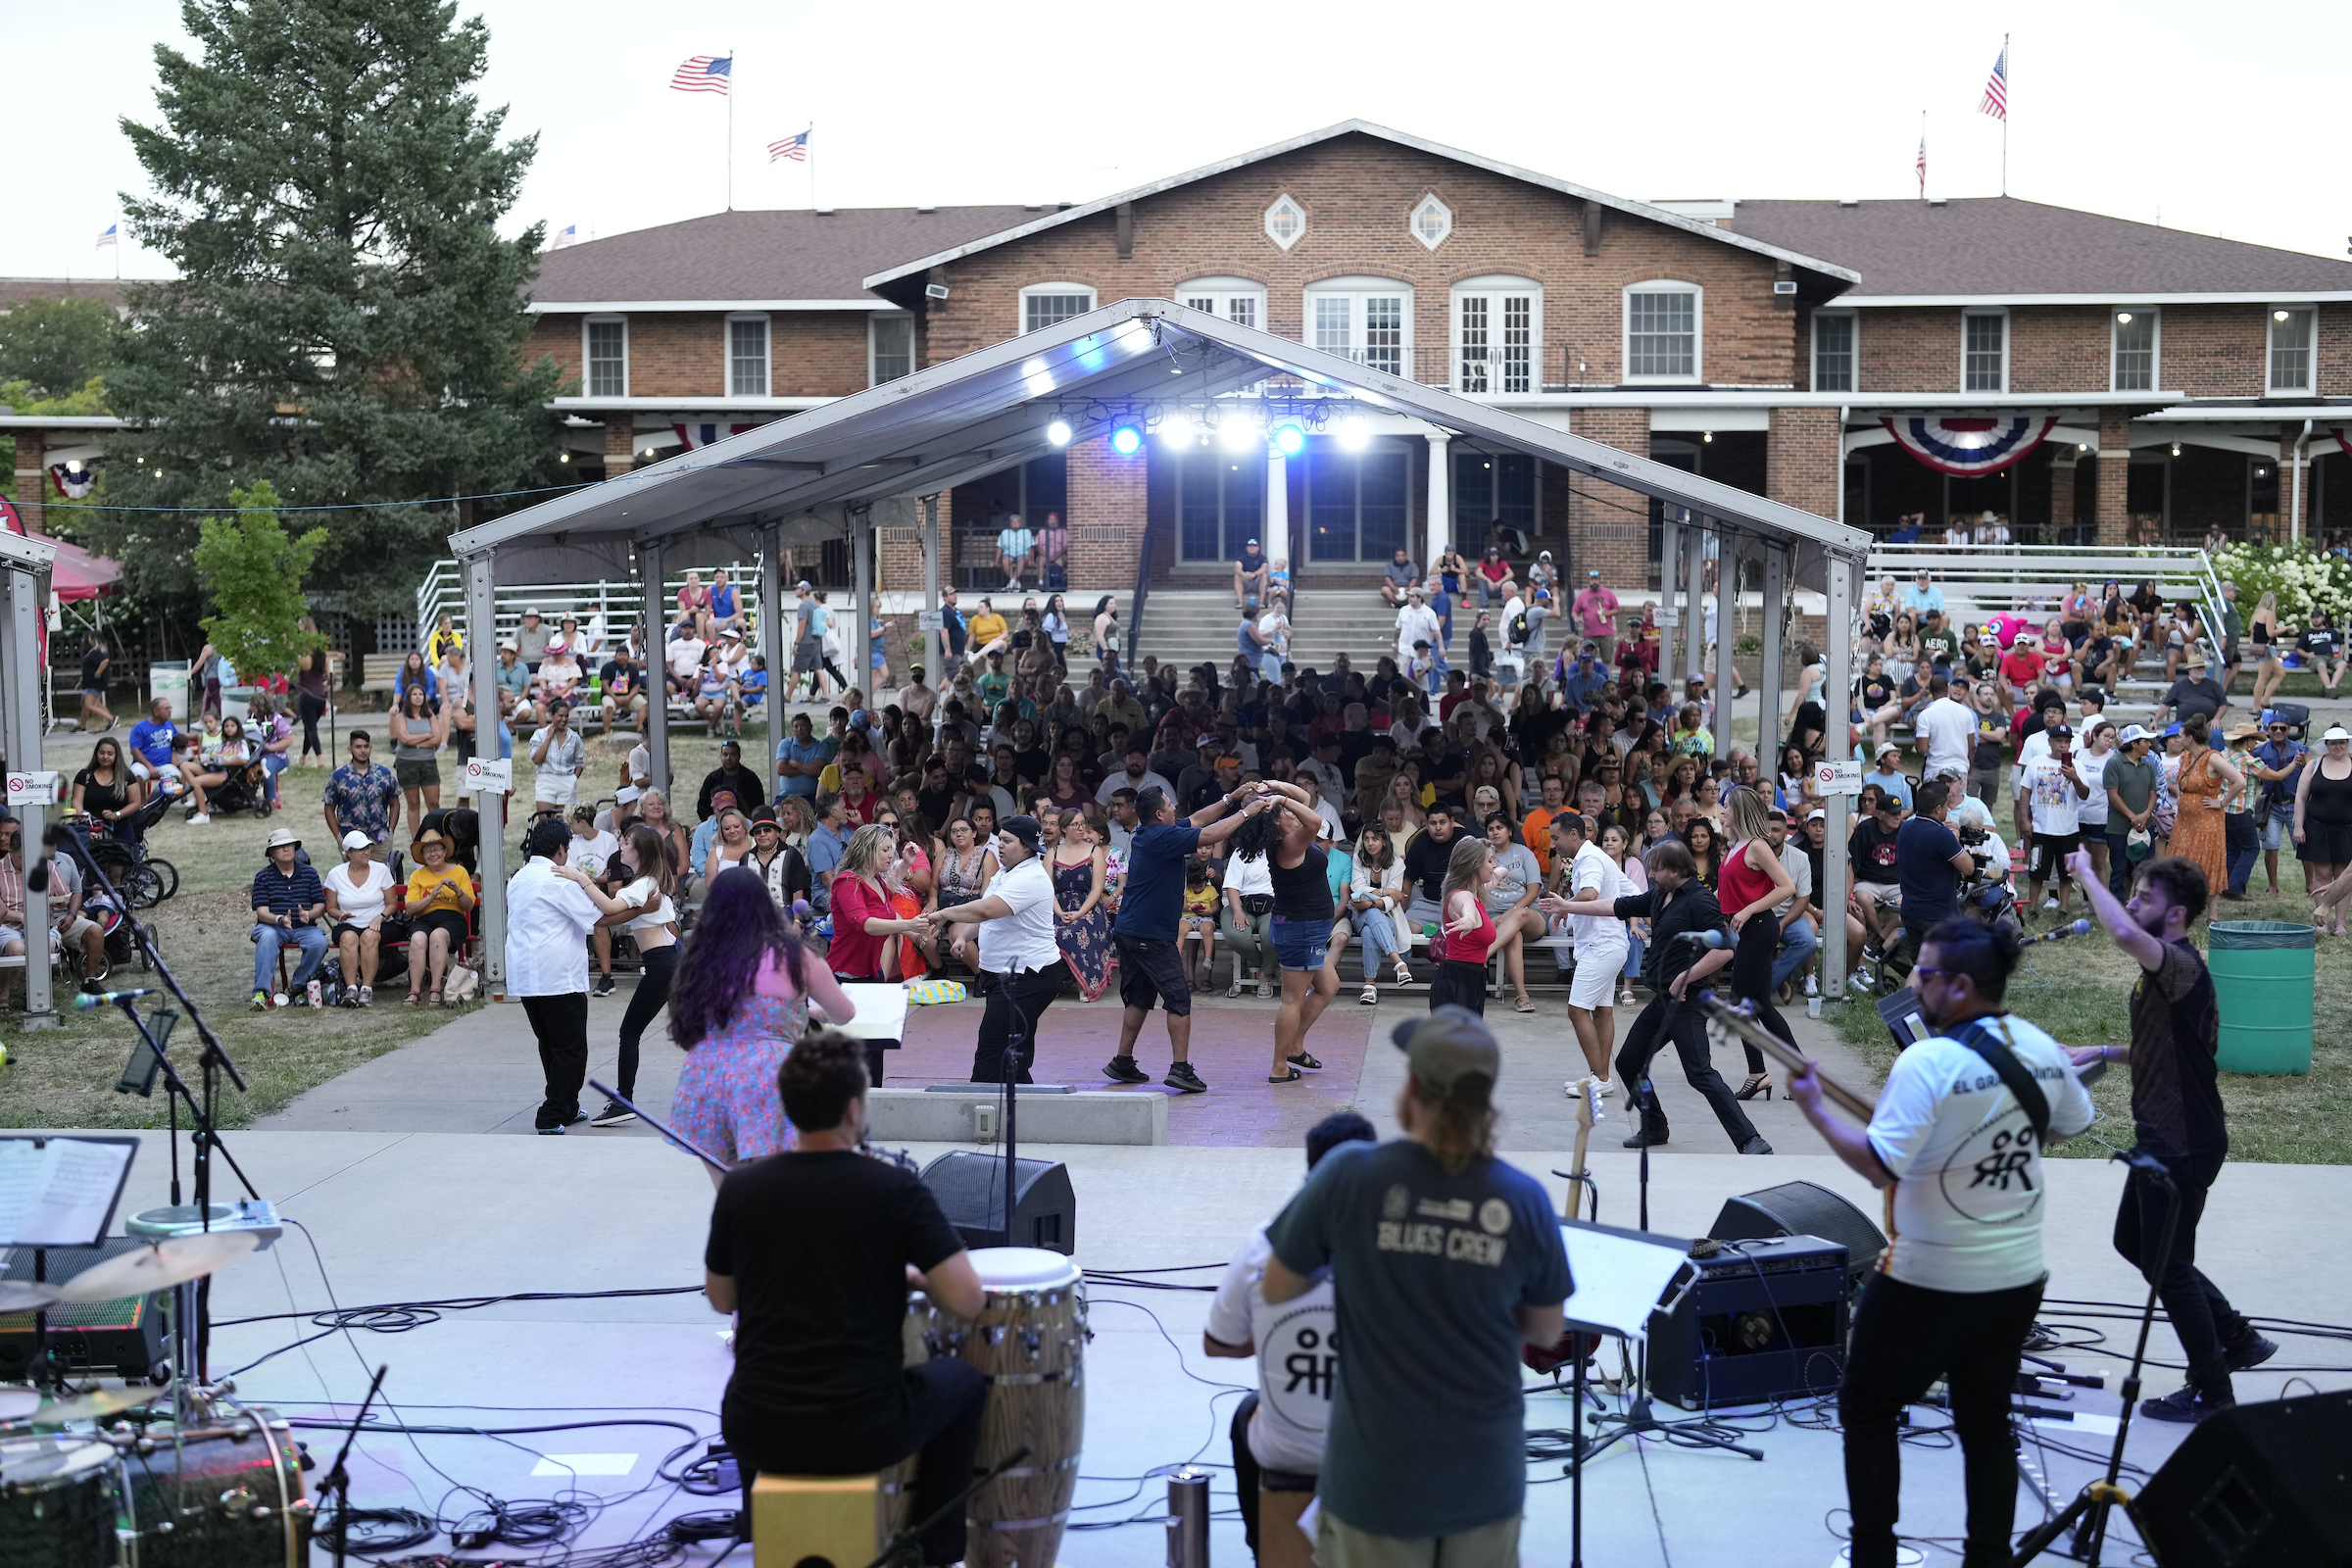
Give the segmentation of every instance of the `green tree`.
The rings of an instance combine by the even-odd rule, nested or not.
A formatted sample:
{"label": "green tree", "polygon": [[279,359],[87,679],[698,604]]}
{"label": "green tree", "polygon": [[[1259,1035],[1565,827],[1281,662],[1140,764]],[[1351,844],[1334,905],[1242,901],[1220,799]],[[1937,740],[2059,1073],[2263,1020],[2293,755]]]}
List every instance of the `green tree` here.
{"label": "green tree", "polygon": [[108,390],[118,412],[135,423],[109,465],[114,504],[150,510],[110,514],[99,542],[124,561],[134,592],[193,609],[202,591],[191,517],[265,480],[292,507],[332,507],[318,572],[348,610],[364,616],[409,606],[418,574],[463,518],[455,507],[397,504],[554,482],[556,366],[522,364],[525,290],[535,271],[542,224],[505,240],[496,231],[535,152],[535,137],[501,140],[504,110],[482,111],[472,91],[486,65],[487,28],[438,0],[186,0],[181,15],[200,56],[158,46],[160,126],[122,123],[154,190],[124,199],[131,230],[174,265],[178,278],[129,290],[135,329],[122,335]]}
{"label": "green tree", "polygon": [[15,305],[6,316],[0,316],[0,383],[24,383],[27,401],[68,397],[105,373],[110,365],[116,322],[114,311],[102,301],[88,298],[31,298]]}
{"label": "green tree", "polygon": [[327,528],[313,528],[298,538],[288,536],[277,514],[278,496],[268,480],[243,488],[231,488],[229,514],[200,518],[194,562],[210,588],[217,612],[201,620],[205,636],[248,683],[262,673],[292,670],[299,660],[322,643],[319,635],[301,628],[309,605],[302,584],[329,535]]}

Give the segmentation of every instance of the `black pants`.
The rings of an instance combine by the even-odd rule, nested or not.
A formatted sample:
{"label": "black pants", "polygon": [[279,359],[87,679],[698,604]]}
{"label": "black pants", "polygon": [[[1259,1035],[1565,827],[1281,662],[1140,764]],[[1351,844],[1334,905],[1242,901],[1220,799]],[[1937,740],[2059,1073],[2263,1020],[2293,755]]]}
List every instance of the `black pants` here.
{"label": "black pants", "polygon": [[[988,1386],[985,1374],[962,1360],[943,1357],[906,1369],[903,1396],[872,1411],[851,1410],[783,1420],[738,1408],[731,1398],[722,1409],[722,1434],[737,1459],[742,1481],[745,1524],[749,1525],[752,1488],[759,1474],[837,1476],[874,1473],[920,1452],[909,1524],[939,1511],[969,1482],[978,1454]],[[963,1509],[956,1509],[921,1537],[921,1558],[927,1568],[957,1562],[964,1557],[966,1534]]]}
{"label": "black pants", "polygon": [[1967,1534],[1962,1568],[1988,1568],[2008,1562],[2018,1488],[2017,1460],[2009,1427],[2010,1400],[2023,1347],[2041,1299],[2042,1282],[1986,1294],[1946,1293],[1874,1275],[1865,1285],[1854,1313],[1839,1408],[1852,1532],[1852,1568],[1893,1568],[1900,1478],[1898,1431],[1903,1409],[1923,1396],[1938,1376],[1949,1384],[1951,1420],[1963,1447]]}
{"label": "black pants", "polygon": [[674,942],[662,946],[639,949],[643,969],[619,1027],[618,1040],[617,1087],[624,1098],[634,1099],[643,1033],[668,999],[679,952]]}
{"label": "black pants", "polygon": [[318,721],[324,715],[327,705],[324,698],[306,693],[297,693],[297,709],[303,727],[303,741],[300,755],[323,754],[318,731]]}
{"label": "black pants", "polygon": [[1016,1033],[1020,1036],[1015,1083],[1032,1083],[1030,1065],[1036,1054],[1036,1029],[1045,1009],[1058,997],[1066,968],[1058,963],[1043,968],[992,976],[978,1030],[971,1082],[1000,1085],[1005,1081],[1005,1060],[1009,1039]]}
{"label": "black pants", "polygon": [[1758,1135],[1729,1087],[1712,1064],[1703,1019],[1696,1008],[1660,991],[1638,1017],[1615,1058],[1619,1081],[1631,1087],[1642,1109],[1642,1130],[1653,1143],[1666,1141],[1669,1125],[1654,1091],[1643,1091],[1651,1059],[1671,1039],[1683,1066],[1687,1081],[1705,1098],[1737,1150]]}
{"label": "black pants", "polygon": [[588,998],[585,992],[519,999],[535,1036],[545,1078],[545,1099],[537,1111],[535,1126],[542,1129],[566,1125],[579,1113],[579,1095],[586,1078],[588,1053],[587,1036]]}
{"label": "black pants", "polygon": [[1487,989],[1485,964],[1460,960],[1441,959],[1428,994],[1428,1004],[1432,1011],[1443,1005],[1457,1005],[1483,1017]]}
{"label": "black pants", "polygon": [[[2161,1279],[2151,1279],[2183,1350],[2190,1384],[2202,1392],[2217,1395],[2230,1393],[2225,1347],[2244,1338],[2252,1328],[2195,1264],[2196,1231],[2210,1186],[2219,1174],[2224,1156],[2211,1155],[2165,1160],[2176,1187],[2180,1209],[2171,1250]],[[2129,1173],[2114,1231],[2115,1250],[2147,1278],[2162,1233],[2169,1195],[2140,1171]]]}
{"label": "black pants", "polygon": [[[1752,1004],[1756,1020],[1768,1031],[1783,1040],[1793,1042],[1793,1036],[1774,1004],[1772,970],[1779,954],[1782,931],[1779,922],[1768,911],[1745,920],[1740,933],[1731,969],[1731,991],[1735,999]],[[1767,1068],[1761,1050],[1742,1040],[1746,1071],[1751,1075],[1762,1074]]]}

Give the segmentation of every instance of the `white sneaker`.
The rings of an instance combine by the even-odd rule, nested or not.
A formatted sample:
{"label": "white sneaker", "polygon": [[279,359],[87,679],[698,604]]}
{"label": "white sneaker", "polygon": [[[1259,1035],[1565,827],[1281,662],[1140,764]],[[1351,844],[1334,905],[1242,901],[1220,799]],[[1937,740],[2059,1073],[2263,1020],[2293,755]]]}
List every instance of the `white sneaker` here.
{"label": "white sneaker", "polygon": [[199,812],[186,819],[190,825],[205,825],[210,823],[211,819],[209,813]]}
{"label": "white sneaker", "polygon": [[1804,994],[1808,997],[1813,997],[1819,995],[1818,977],[1814,974],[1808,973],[1805,980]]}
{"label": "white sneaker", "polygon": [[1873,985],[1871,979],[1865,972],[1858,970],[1849,979],[1849,988],[1866,994],[1872,991]]}

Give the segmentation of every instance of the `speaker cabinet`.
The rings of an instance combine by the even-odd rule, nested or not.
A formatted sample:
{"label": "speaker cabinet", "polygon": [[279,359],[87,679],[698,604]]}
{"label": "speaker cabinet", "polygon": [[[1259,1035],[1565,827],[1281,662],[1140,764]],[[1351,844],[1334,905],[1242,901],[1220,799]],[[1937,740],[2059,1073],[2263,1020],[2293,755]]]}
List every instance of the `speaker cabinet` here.
{"label": "speaker cabinet", "polygon": [[2147,1544],[2164,1568],[2342,1568],[2352,1565],[2352,1390],[2261,1403],[2243,1404],[2208,1416],[2194,1427],[2138,1494],[2135,1511]]}
{"label": "speaker cabinet", "polygon": [[1016,1161],[1011,1224],[1005,1225],[1004,1171],[1002,1157],[969,1151],[955,1151],[940,1156],[923,1170],[921,1178],[969,1248],[1011,1246],[1044,1249],[1070,1255],[1075,1248],[1075,1196],[1064,1164],[1024,1158]]}
{"label": "speaker cabinet", "polygon": [[1857,1207],[1838,1195],[1814,1183],[1797,1181],[1728,1199],[1708,1233],[1714,1239],[1725,1241],[1792,1236],[1814,1236],[1838,1245],[1845,1250],[1849,1277],[1856,1283],[1875,1268],[1886,1246],[1885,1235]]}

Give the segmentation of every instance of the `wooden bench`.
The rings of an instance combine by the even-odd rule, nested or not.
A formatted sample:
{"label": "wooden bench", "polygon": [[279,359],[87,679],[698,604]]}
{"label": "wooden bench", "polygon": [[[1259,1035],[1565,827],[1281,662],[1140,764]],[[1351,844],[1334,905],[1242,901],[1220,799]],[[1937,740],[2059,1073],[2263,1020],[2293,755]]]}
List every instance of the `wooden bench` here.
{"label": "wooden bench", "polygon": [[407,656],[400,654],[370,654],[363,656],[363,678],[360,689],[365,693],[381,693],[388,696],[394,691],[399,673]]}

